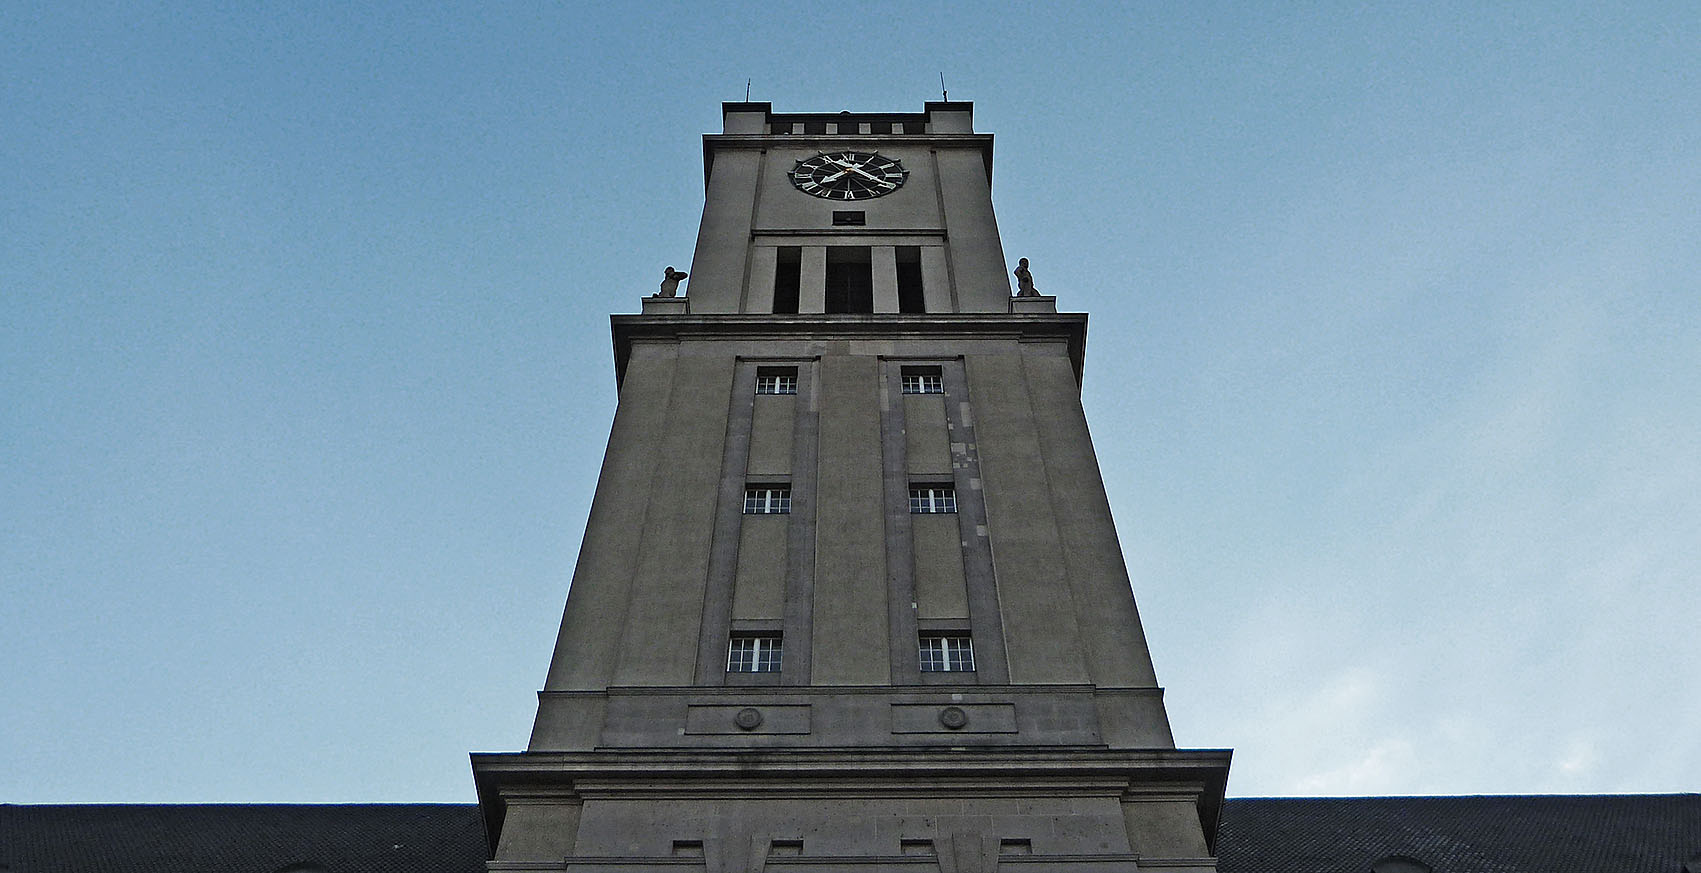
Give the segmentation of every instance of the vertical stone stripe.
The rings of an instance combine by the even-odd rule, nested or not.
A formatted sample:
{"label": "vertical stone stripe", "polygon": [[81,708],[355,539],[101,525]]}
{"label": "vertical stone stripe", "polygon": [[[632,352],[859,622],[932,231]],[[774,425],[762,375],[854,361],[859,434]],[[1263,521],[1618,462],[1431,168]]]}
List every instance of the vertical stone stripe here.
{"label": "vertical stone stripe", "polygon": [[820,685],[886,684],[889,680],[887,599],[879,397],[879,359],[870,356],[829,354],[820,360],[820,435],[816,488],[816,569],[813,596],[812,684]]}
{"label": "vertical stone stripe", "polygon": [[800,252],[799,314],[820,314],[825,312],[826,246],[802,246]]}
{"label": "vertical stone stripe", "polygon": [[749,277],[742,304],[742,311],[747,313],[764,314],[772,313],[774,304],[774,287],[776,278],[778,249],[770,244],[765,246],[753,246],[749,270]]}
{"label": "vertical stone stripe", "polygon": [[1019,355],[968,356],[964,365],[976,410],[976,434],[984,486],[989,547],[997,578],[997,600],[1003,624],[1010,680],[1017,683],[1084,683],[1090,680],[1080,641],[1080,630],[1055,517],[1035,420]]}
{"label": "vertical stone stripe", "polygon": [[906,454],[906,419],[901,384],[901,365],[883,359],[880,403],[885,515],[885,546],[887,558],[887,589],[891,680],[899,685],[920,683],[912,522],[908,509],[908,464]]}
{"label": "vertical stone stripe", "polygon": [[[956,514],[910,516],[915,603],[918,622],[933,620],[968,620],[967,594],[964,573],[964,542]],[[902,396],[905,459],[910,485],[942,483],[954,484],[954,467],[951,449],[951,432],[947,425],[947,394],[933,395],[906,395]]]}
{"label": "vertical stone stripe", "polygon": [[[938,298],[936,294],[931,294],[926,297],[930,312],[961,312],[965,311],[960,304],[954,256],[950,237],[946,236],[942,242],[939,260],[943,262],[943,270],[945,281],[944,295],[949,304],[944,308],[936,311],[931,307]],[[939,154],[938,149],[930,149],[929,155],[934,183],[934,194],[942,226],[949,227],[945,222],[947,214]]]}
{"label": "vertical stone stripe", "polygon": [[958,503],[958,520],[963,550],[964,572],[977,681],[986,684],[1007,684],[1011,676],[993,558],[987,534],[987,514],[976,428],[971,412],[971,395],[963,361],[959,359],[942,366],[954,482]]}
{"label": "vertical stone stripe", "polygon": [[1035,413],[1053,509],[1088,662],[1094,684],[1113,687],[1156,686],[1156,680],[1100,471],[1079,398],[1079,389],[1070,360],[1064,354],[1024,356],[1024,376]]}
{"label": "vertical stone stripe", "polygon": [[620,657],[613,685],[684,685],[695,680],[698,644],[716,513],[720,499],[730,390],[736,360],[733,355],[708,354],[682,343],[666,423],[660,433],[660,451],[647,475],[650,504],[642,531],[629,532],[624,548],[639,550],[638,565],[634,573]]}
{"label": "vertical stone stripe", "polygon": [[754,150],[721,149],[715,153],[708,177],[703,214],[691,263],[686,269],[691,275],[686,288],[694,314],[739,312],[744,288],[755,198],[758,187],[761,156]]}
{"label": "vertical stone stripe", "polygon": [[[742,273],[740,277],[738,306],[736,312],[751,312],[751,297],[753,290],[752,275],[756,250],[753,235],[744,240],[745,255]],[[754,190],[751,199],[749,219],[747,227],[752,229],[758,226],[761,212],[763,191],[767,188],[761,182],[765,175],[768,158],[768,150],[764,148],[758,151]],[[771,281],[769,287],[771,310]]]}
{"label": "vertical stone stripe", "polygon": [[923,279],[923,292],[926,311],[931,314],[955,312],[954,297],[951,287],[949,265],[944,244],[938,245],[923,245],[920,250]]}
{"label": "vertical stone stripe", "polygon": [[980,155],[960,148],[935,152],[945,225],[949,230],[949,258],[957,312],[1007,312],[1009,308],[1010,283],[992,205],[986,166]]}
{"label": "vertical stone stripe", "polygon": [[870,250],[872,281],[873,313],[899,313],[899,300],[895,248],[891,246],[873,246]]}
{"label": "vertical stone stripe", "polygon": [[545,685],[546,690],[600,690],[610,684],[624,634],[631,582],[641,552],[633,546],[634,533],[645,530],[650,498],[649,480],[656,465],[659,445],[651,436],[664,428],[674,382],[677,345],[634,344],[621,387],[612,429],[571,584],[573,593],[568,600]]}
{"label": "vertical stone stripe", "polygon": [[808,685],[811,677],[815,543],[816,474],[819,425],[819,362],[799,362],[792,452],[792,512],[788,519],[784,616],[782,631],[783,652],[781,668],[781,683],[787,685]]}
{"label": "vertical stone stripe", "polygon": [[754,409],[755,364],[741,360],[733,368],[726,419],[726,434],[721,466],[721,476],[710,551],[708,575],[703,598],[696,670],[697,684],[718,685],[725,683],[725,649],[730,633],[735,576],[738,562],[742,507]]}

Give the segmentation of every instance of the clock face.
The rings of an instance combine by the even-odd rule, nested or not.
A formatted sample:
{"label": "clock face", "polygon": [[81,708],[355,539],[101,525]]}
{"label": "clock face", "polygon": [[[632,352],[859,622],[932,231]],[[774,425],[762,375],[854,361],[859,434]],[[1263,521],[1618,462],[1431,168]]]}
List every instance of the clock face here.
{"label": "clock face", "polygon": [[908,173],[897,160],[870,153],[842,151],[822,154],[798,162],[790,174],[793,184],[801,191],[824,199],[849,201],[870,199],[890,193],[903,185]]}

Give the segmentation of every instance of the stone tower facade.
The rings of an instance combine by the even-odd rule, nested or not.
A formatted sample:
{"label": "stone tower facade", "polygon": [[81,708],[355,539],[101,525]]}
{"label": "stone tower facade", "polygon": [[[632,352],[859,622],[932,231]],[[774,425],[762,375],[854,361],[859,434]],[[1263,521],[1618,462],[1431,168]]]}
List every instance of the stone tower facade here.
{"label": "stone tower facade", "polygon": [[753,872],[1213,871],[1212,845],[1230,754],[1174,747],[1079,398],[1087,316],[1056,312],[1055,297],[1013,297],[991,202],[992,136],[972,131],[972,104],[934,101],[920,113],[778,114],[765,103],[726,103],[723,133],[704,136],[706,197],[686,295],[644,299],[643,314],[612,317],[619,402],[559,636],[527,751],[472,756],[496,870]]}

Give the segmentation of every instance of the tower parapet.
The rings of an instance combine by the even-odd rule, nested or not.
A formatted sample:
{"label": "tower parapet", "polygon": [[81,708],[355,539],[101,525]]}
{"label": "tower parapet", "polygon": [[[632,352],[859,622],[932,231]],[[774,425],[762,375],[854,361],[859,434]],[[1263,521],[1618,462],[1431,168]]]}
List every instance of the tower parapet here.
{"label": "tower parapet", "polygon": [[698,314],[925,313],[1009,312],[1010,289],[991,201],[992,136],[972,131],[972,103],[934,102],[921,113],[842,113],[774,114],[767,103],[731,103],[723,105],[724,133],[704,135],[706,203],[694,257],[691,311]]}

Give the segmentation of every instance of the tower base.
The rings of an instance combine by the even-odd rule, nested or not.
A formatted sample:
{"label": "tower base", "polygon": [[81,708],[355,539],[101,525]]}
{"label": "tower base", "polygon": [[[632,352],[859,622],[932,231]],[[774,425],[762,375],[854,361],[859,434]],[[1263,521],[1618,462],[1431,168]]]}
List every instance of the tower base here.
{"label": "tower base", "polygon": [[817,751],[805,750],[535,752],[473,755],[473,767],[493,856],[490,871],[569,870],[579,873],[634,873],[656,870],[715,873],[982,873],[1215,871],[1208,835],[1213,834],[1227,778],[1229,752],[1216,750],[1117,750],[1095,747],[1009,750],[981,749]]}

